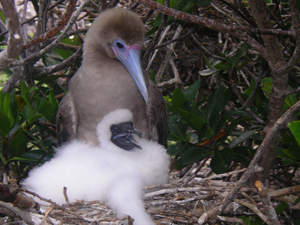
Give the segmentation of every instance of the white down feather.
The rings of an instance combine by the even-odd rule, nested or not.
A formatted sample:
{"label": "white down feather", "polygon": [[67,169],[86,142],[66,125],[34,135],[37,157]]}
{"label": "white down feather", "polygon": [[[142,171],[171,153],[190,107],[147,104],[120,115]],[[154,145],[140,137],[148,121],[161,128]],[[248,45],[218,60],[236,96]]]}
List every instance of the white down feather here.
{"label": "white down feather", "polygon": [[154,184],[166,183],[168,181],[169,169],[169,158],[164,147],[155,142],[142,138],[135,137],[139,144],[143,149],[142,150],[135,148],[129,151],[124,150],[116,146],[110,140],[111,136],[110,125],[116,124],[132,120],[132,114],[129,110],[123,109],[118,109],[106,115],[100,122],[97,127],[97,134],[100,142],[100,146],[91,146],[81,141],[75,140],[57,149],[54,157],[49,161],[31,171],[28,177],[23,181],[23,185],[28,189],[37,193],[42,196],[60,204],[65,203],[63,192],[63,187],[67,187],[67,194],[70,201],[83,200],[89,201],[94,200],[102,200],[106,199],[113,208],[120,214],[127,214],[134,218],[136,225],[142,225],[153,224],[151,218],[146,212],[144,207],[142,187]]}

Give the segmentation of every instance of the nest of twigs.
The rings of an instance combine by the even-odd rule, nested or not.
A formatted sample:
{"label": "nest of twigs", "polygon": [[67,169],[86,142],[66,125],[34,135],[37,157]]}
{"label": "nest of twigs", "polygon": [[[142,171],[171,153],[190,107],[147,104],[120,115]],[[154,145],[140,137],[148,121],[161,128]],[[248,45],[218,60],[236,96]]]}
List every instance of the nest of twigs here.
{"label": "nest of twigs", "polygon": [[[197,172],[197,163],[181,178],[178,178],[178,172],[172,172],[170,176],[170,183],[166,184],[149,186],[144,188],[145,192],[144,198],[147,211],[152,217],[155,224],[220,224],[233,223],[244,224],[241,218],[258,216],[269,225],[272,211],[275,213],[274,207],[280,202],[285,202],[291,205],[290,209],[293,209],[292,205],[298,197],[294,194],[300,192],[300,186],[296,186],[282,189],[268,188],[263,187],[261,183],[257,182],[255,188],[242,188],[232,203],[231,202],[220,216],[215,210],[222,202],[235,185],[235,182],[225,182],[224,180],[230,176],[232,181],[240,173],[244,172],[245,169],[238,170],[223,174],[213,175],[203,178],[208,169]],[[8,202],[0,201],[0,213],[5,215],[2,219],[2,224],[69,224],[132,224],[133,220],[128,216],[117,217],[116,212],[103,201],[80,201],[59,205],[36,194],[28,191],[16,188],[16,185],[9,185],[6,193],[13,192],[18,194],[12,194],[15,200]],[[23,194],[23,192],[33,195],[36,199],[40,198],[38,204]]]}

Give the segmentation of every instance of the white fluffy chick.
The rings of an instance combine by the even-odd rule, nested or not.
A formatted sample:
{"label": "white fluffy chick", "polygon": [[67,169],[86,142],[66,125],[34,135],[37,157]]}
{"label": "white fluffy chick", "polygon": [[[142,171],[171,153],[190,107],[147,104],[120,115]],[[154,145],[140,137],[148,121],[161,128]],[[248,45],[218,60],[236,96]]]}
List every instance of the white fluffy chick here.
{"label": "white fluffy chick", "polygon": [[119,215],[124,214],[130,215],[135,220],[134,225],[142,225],[153,224],[150,215],[147,214],[144,207],[142,187],[148,185],[164,183],[168,182],[169,168],[169,157],[164,148],[157,143],[142,138],[134,137],[143,149],[134,148],[129,151],[124,150],[116,146],[110,141],[111,135],[110,127],[114,124],[131,121],[132,119],[132,113],[126,109],[118,109],[106,115],[97,127],[97,134],[100,142],[100,146],[91,146],[81,141],[75,140],[57,149],[54,157],[49,161],[31,171],[23,183],[26,188],[54,201],[61,204],[66,202],[63,195],[63,187],[67,187],[67,194],[70,201],[81,200],[107,200],[110,205],[115,209]]}

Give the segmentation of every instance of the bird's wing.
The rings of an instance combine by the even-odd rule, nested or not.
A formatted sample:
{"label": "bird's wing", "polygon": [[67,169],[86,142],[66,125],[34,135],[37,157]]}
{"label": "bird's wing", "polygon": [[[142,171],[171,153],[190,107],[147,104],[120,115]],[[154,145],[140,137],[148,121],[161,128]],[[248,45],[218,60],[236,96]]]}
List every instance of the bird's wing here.
{"label": "bird's wing", "polygon": [[60,106],[56,116],[57,128],[56,126],[58,143],[60,145],[73,139],[76,137],[77,131],[78,118],[77,114],[70,92],[67,92],[60,104]]}
{"label": "bird's wing", "polygon": [[147,123],[148,129],[148,135],[150,140],[159,141],[157,142],[167,147],[168,125],[168,114],[166,104],[161,92],[155,84],[154,82],[150,81],[148,89],[148,94],[149,96],[146,108]]}

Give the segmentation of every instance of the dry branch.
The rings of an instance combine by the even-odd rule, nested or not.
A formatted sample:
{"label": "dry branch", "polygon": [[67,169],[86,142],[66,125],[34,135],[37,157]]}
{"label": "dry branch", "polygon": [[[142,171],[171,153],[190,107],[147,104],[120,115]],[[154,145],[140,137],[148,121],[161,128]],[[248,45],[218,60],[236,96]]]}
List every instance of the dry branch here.
{"label": "dry branch", "polygon": [[9,64],[13,62],[19,54],[21,50],[22,44],[22,38],[20,26],[19,17],[15,7],[14,1],[8,0],[1,0],[0,2],[3,8],[3,12],[6,18],[7,26],[7,30],[9,30],[9,36],[6,49],[0,53],[0,70],[3,70],[7,68]]}
{"label": "dry branch", "polygon": [[255,184],[264,207],[266,216],[268,217],[268,224],[280,225],[280,223],[276,214],[275,210],[272,205],[272,203],[268,194],[268,192],[267,190],[260,181],[256,181]]}
{"label": "dry branch", "polygon": [[15,66],[22,65],[31,61],[34,61],[41,58],[41,57],[54,48],[60,43],[62,39],[66,37],[73,24],[74,24],[76,20],[85,7],[90,1],[91,0],[83,0],[81,4],[77,9],[72,15],[67,25],[58,37],[50,44],[44,48],[39,51],[32,54],[23,60],[20,60],[12,64],[12,66]]}
{"label": "dry branch", "polygon": [[24,44],[22,47],[22,51],[23,50],[30,48],[32,46],[49,39],[53,37],[61,31],[68,22],[72,14],[75,9],[76,4],[77,0],[70,0],[66,8],[66,10],[64,14],[62,19],[59,22],[58,20],[57,26],[51,29],[45,33]]}

